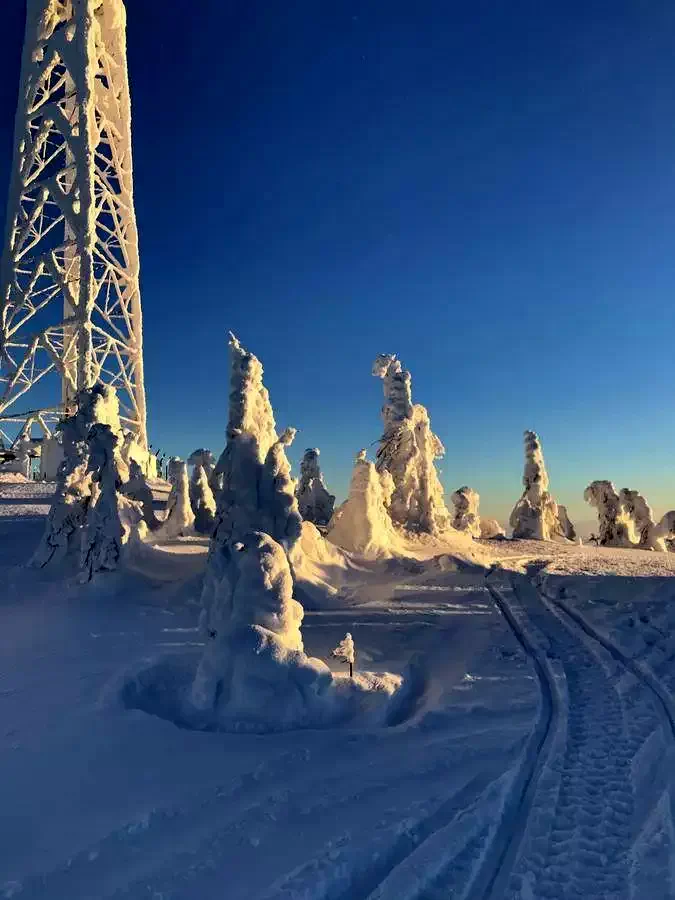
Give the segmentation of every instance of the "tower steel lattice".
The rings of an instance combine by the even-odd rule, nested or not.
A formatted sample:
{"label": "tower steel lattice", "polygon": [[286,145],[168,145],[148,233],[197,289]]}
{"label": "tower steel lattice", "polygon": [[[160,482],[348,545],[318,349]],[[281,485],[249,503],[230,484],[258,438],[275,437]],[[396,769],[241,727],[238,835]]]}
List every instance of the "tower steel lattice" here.
{"label": "tower steel lattice", "polygon": [[0,272],[0,418],[14,413],[16,402],[51,372],[61,377],[61,395],[50,405],[68,408],[76,392],[100,379],[118,389],[123,423],[147,446],[137,228],[133,200],[130,105],[126,53],[126,16],[123,0],[27,0],[27,16],[8,203],[6,236]]}

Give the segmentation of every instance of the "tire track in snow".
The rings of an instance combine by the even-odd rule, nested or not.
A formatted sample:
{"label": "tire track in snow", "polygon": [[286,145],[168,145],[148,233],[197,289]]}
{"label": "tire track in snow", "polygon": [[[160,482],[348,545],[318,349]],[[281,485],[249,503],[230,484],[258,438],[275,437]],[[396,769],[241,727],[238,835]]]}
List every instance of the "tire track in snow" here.
{"label": "tire track in snow", "polygon": [[[498,878],[502,889],[493,897],[583,897],[587,900],[627,900],[631,890],[629,857],[633,839],[634,787],[630,765],[646,733],[632,722],[617,686],[616,662],[625,663],[599,641],[597,652],[582,629],[536,590],[525,577],[512,579],[515,596],[526,610],[529,621],[549,640],[549,655],[559,660],[564,670],[568,694],[568,726],[564,747],[552,757],[545,788],[529,809],[530,816],[522,846],[511,872],[507,866]],[[648,719],[658,721],[658,714],[650,709]]]}

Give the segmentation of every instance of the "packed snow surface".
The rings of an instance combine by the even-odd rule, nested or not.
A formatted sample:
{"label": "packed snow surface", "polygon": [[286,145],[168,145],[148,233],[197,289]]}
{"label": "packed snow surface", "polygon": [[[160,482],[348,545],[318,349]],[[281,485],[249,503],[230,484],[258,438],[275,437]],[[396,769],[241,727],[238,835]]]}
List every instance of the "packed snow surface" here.
{"label": "packed snow surface", "polygon": [[[474,540],[455,532],[443,540],[426,535],[390,546],[387,556],[368,559],[327,542],[308,522],[287,557],[269,537],[244,536],[245,551],[229,548],[215,614],[200,625],[200,602],[208,539],[197,534],[132,545],[115,570],[81,585],[75,558],[41,569],[25,567],[43,531],[54,485],[2,482],[0,486],[0,614],[2,730],[0,734],[0,897],[39,900],[160,900],[433,900],[437,898],[659,900],[675,897],[675,831],[672,810],[675,775],[675,557],[668,553],[524,540]],[[355,701],[344,720],[282,730],[196,728],[163,704],[177,683],[190,689],[212,643],[216,668],[224,662],[208,630],[232,635],[240,629],[267,639],[270,666],[284,668],[291,654],[303,653],[315,678],[345,685],[345,662],[330,653],[349,637],[355,650]],[[236,656],[230,680],[208,697],[228,722],[226,685],[247,702],[266,686],[249,657]],[[272,715],[288,721],[290,694],[282,705],[268,700]],[[394,703],[398,685],[407,678],[417,686]],[[386,708],[371,700],[389,696]]]}

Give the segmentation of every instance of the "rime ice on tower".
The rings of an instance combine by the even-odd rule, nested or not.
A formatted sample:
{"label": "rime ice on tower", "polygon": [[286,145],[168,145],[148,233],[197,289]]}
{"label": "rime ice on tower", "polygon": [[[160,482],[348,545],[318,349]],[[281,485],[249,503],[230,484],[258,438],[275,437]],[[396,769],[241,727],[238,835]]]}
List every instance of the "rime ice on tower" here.
{"label": "rime ice on tower", "polygon": [[348,498],[335,512],[329,524],[327,539],[334,544],[346,550],[366,556],[375,557],[389,553],[396,536],[390,517],[385,506],[382,487],[382,482],[374,464],[366,459],[366,450],[361,450],[356,458],[351,480]]}
{"label": "rime ice on tower", "polygon": [[207,474],[203,465],[197,463],[194,467],[189,489],[191,506],[195,517],[194,527],[199,534],[210,534],[215,522],[216,502],[208,482]]}
{"label": "rime ice on tower", "polygon": [[328,492],[319,463],[320,452],[318,448],[310,448],[305,450],[300,469],[300,477],[297,489],[297,495],[299,511],[303,519],[316,525],[328,525],[334,510],[335,497]]}
{"label": "rime ice on tower", "polygon": [[597,480],[589,484],[584,493],[584,499],[597,509],[599,522],[598,542],[601,546],[628,547],[634,546],[637,541],[633,520],[623,503],[612,482],[605,480]]}
{"label": "rime ice on tower", "polygon": [[394,523],[413,530],[435,534],[445,531],[450,526],[451,517],[445,505],[442,488],[435,467],[435,460],[444,455],[444,448],[438,437],[431,431],[428,413],[425,407],[411,402],[411,375],[394,355],[380,354],[373,363],[373,375],[382,378],[385,400],[382,410],[384,431],[377,454],[377,469],[382,477],[386,472],[393,482],[385,486],[385,493],[388,497],[387,508]]}
{"label": "rime ice on tower", "polygon": [[169,461],[169,479],[172,485],[167,504],[167,515],[158,532],[158,537],[170,540],[188,534],[194,526],[195,518],[190,501],[190,491],[186,463],[178,458],[174,457]]}
{"label": "rime ice on tower", "polygon": [[565,529],[570,527],[569,519],[565,527],[560,521],[558,507],[548,491],[549,481],[544,462],[540,440],[536,433],[526,430],[524,434],[525,452],[525,465],[523,479],[524,493],[512,511],[509,522],[513,530],[513,538],[541,540],[566,540]]}
{"label": "rime ice on tower", "polygon": [[216,550],[220,558],[219,574],[210,605],[201,614],[207,643],[190,692],[190,704],[204,724],[221,724],[243,730],[275,730],[315,723],[319,703],[333,682],[330,670],[323,662],[305,656],[300,628],[303,608],[293,597],[293,582],[287,557],[282,547],[265,533],[253,532],[244,535],[238,540],[219,545]]}
{"label": "rime ice on tower", "polygon": [[265,530],[276,540],[291,546],[300,534],[301,521],[295,497],[295,485],[285,453],[285,448],[293,438],[294,430],[289,428],[278,438],[268,392],[262,381],[263,367],[255,356],[243,348],[232,334],[229,342],[231,366],[227,443],[214,472],[222,481],[222,489],[219,494],[213,542],[218,546],[251,531]]}
{"label": "rime ice on tower", "polygon": [[478,493],[467,486],[462,486],[450,496],[454,506],[454,516],[451,524],[455,529],[467,533],[473,537],[481,537],[481,521],[478,513],[480,497]]}

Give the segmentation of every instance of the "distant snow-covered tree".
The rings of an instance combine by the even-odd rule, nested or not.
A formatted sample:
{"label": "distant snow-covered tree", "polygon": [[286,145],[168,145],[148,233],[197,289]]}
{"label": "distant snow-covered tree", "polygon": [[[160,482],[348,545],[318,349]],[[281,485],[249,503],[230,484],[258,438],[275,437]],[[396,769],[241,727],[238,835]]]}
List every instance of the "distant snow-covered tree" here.
{"label": "distant snow-covered tree", "polygon": [[305,450],[300,469],[300,477],[297,489],[297,495],[299,510],[303,520],[311,522],[316,525],[327,525],[334,511],[335,496],[328,493],[319,463],[320,452],[318,448],[310,448]]}
{"label": "distant snow-covered tree", "polygon": [[193,471],[189,489],[191,505],[195,518],[194,528],[199,534],[210,534],[214,528],[216,508],[216,502],[210,487],[205,469],[202,464],[195,464]]}
{"label": "distant snow-covered tree", "polygon": [[355,647],[351,633],[348,632],[333,651],[331,651],[331,656],[341,661],[349,664],[349,671],[350,677],[353,677],[353,668],[355,661]]}
{"label": "distant snow-covered tree", "polygon": [[538,435],[532,431],[524,431],[525,463],[523,479],[524,493],[512,511],[509,522],[513,530],[513,537],[518,538],[538,540],[567,540],[566,530],[572,528],[568,520],[564,525],[560,519],[559,510],[549,491],[549,478],[545,467],[542,449]]}
{"label": "distant snow-covered tree", "polygon": [[431,430],[428,412],[422,405],[412,403],[410,374],[394,355],[380,354],[373,364],[373,375],[382,379],[385,400],[382,410],[384,430],[377,453],[377,469],[380,474],[388,473],[394,485],[386,485],[385,496],[389,493],[387,507],[393,522],[406,528],[438,535],[450,526],[451,516],[445,505],[442,487],[436,471],[435,460],[443,456],[445,451],[441,441]]}
{"label": "distant snow-covered tree", "polygon": [[187,463],[173,456],[169,464],[169,479],[172,485],[168,500],[166,517],[156,534],[159,539],[169,540],[189,534],[193,528],[195,522],[195,518],[190,501]]}
{"label": "distant snow-covered tree", "polygon": [[619,494],[611,481],[604,480],[596,480],[587,486],[584,493],[584,499],[597,509],[599,522],[598,541],[600,546],[627,547],[634,546],[637,542],[637,538],[632,517],[626,509]]}
{"label": "distant snow-covered tree", "polygon": [[468,486],[462,486],[451,495],[451,499],[454,506],[454,515],[451,523],[454,528],[476,538],[481,536],[481,522],[479,514],[479,494]]}

